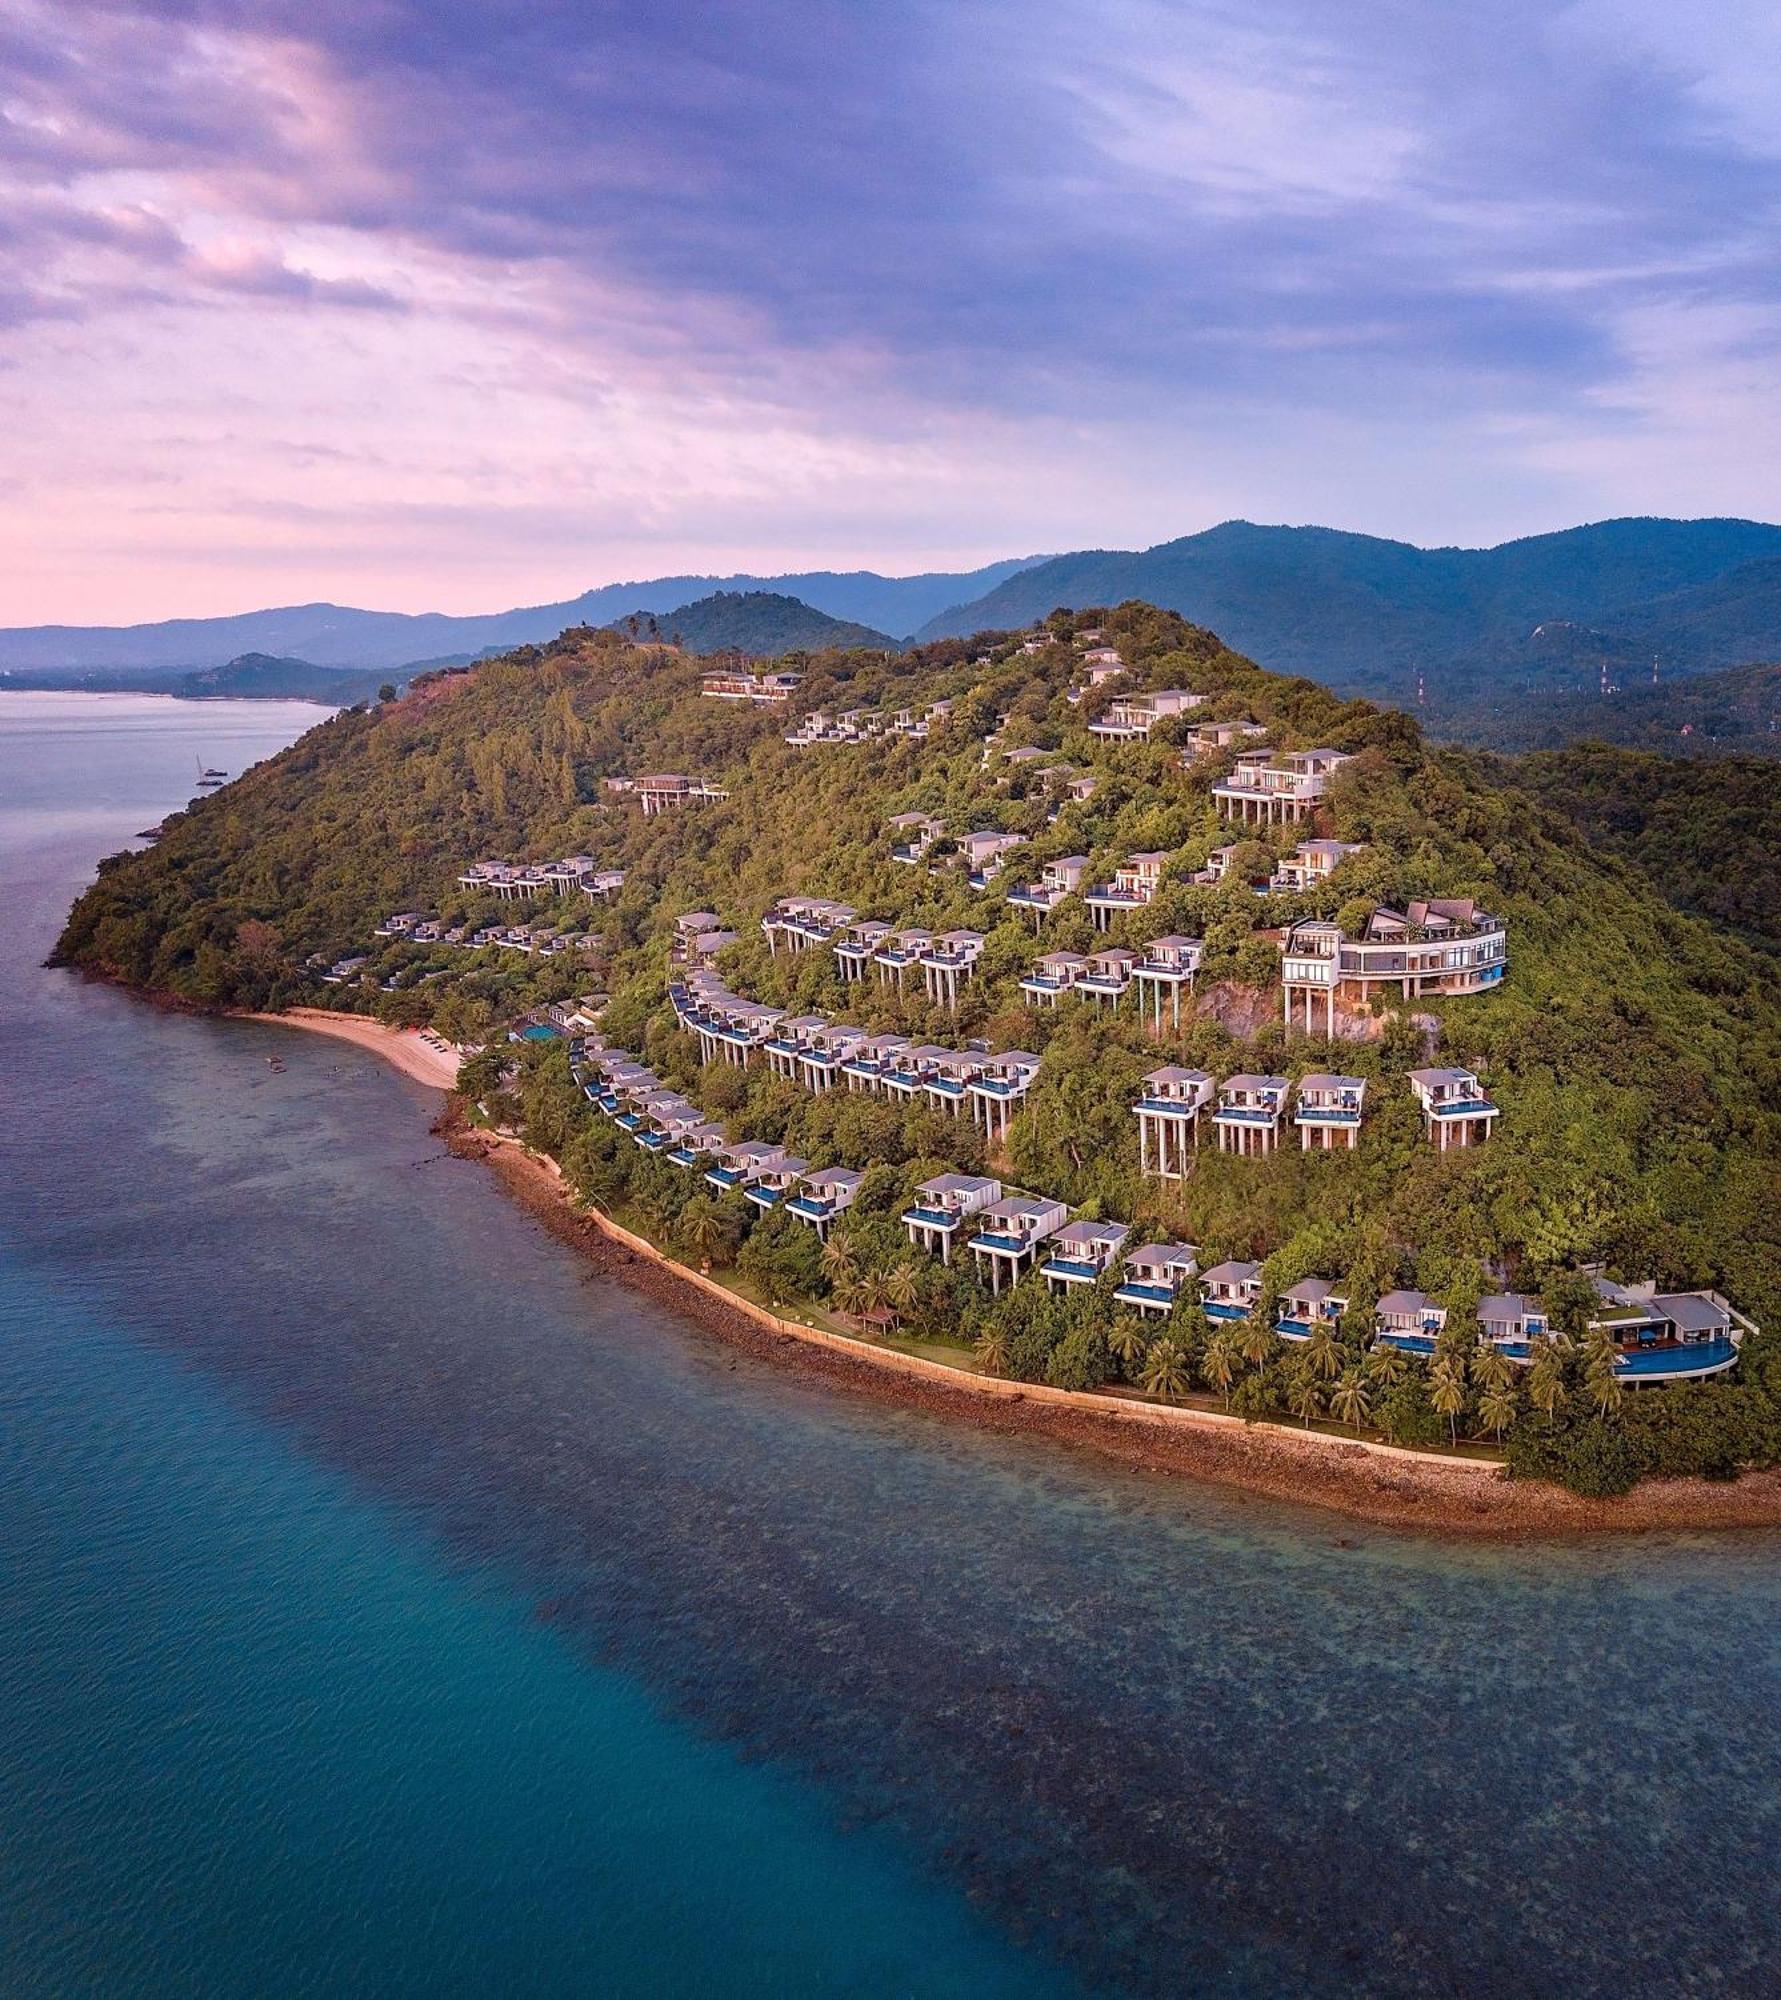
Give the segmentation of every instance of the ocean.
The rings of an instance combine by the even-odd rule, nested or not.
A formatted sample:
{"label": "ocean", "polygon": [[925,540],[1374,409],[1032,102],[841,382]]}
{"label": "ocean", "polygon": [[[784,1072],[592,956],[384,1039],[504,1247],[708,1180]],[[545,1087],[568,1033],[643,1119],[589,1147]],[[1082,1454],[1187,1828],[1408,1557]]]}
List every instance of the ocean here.
{"label": "ocean", "polygon": [[435,1098],[356,1049],[270,1027],[173,1016],[41,966],[67,904],[101,857],[187,798],[196,761],[238,771],[318,718],[296,705],[0,694],[0,1991],[8,1995],[897,1995],[1772,1994],[1780,1951],[1781,1540],[1769,1534],[1487,1548],[1378,1530],[867,1402],[729,1349],[667,1308],[596,1275],[427,1132]]}

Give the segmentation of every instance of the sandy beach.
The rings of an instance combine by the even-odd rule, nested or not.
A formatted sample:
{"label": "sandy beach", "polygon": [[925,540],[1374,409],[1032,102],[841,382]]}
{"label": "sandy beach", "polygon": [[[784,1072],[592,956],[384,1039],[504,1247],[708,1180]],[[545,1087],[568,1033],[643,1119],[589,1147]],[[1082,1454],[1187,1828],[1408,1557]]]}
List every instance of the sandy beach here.
{"label": "sandy beach", "polygon": [[603,1272],[664,1302],[731,1344],[809,1371],[853,1392],[877,1396],[998,1431],[1036,1435],[1098,1453],[1135,1469],[1200,1479],[1394,1528],[1505,1539],[1636,1531],[1781,1527],[1781,1472],[1752,1473],[1732,1483],[1685,1480],[1649,1481],[1617,1500],[1591,1501],[1546,1483],[1515,1481],[1496,1463],[1411,1451],[1194,1410],[1005,1382],[781,1320],[738,1299],[713,1296],[709,1283],[573,1200],[553,1161],[463,1124],[453,1108],[433,1128],[457,1155],[483,1162],[534,1217]]}
{"label": "sandy beach", "polygon": [[377,1053],[411,1079],[447,1093],[455,1086],[461,1057],[414,1030],[397,1029],[364,1017],[321,1009],[299,1008],[279,1013],[254,1013],[238,1017],[302,1030],[344,1040]]}

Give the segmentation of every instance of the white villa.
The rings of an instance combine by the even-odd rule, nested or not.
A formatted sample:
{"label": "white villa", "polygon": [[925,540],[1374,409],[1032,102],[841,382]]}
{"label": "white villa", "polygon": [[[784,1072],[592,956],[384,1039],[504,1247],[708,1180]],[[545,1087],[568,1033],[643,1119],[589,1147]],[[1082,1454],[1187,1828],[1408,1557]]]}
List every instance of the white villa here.
{"label": "white villa", "polygon": [[1115,1007],[1130,987],[1137,958],[1134,952],[1121,948],[1098,950],[1088,955],[1085,968],[1076,981],[1076,990],[1092,997],[1098,1007],[1104,1000]]}
{"label": "white villa", "polygon": [[1125,1254],[1123,1278],[1113,1295],[1116,1302],[1143,1313],[1167,1316],[1197,1272],[1198,1246],[1186,1243],[1153,1243]]}
{"label": "white villa", "polygon": [[893,815],[888,824],[894,835],[900,836],[891,849],[891,858],[897,862],[913,865],[923,860],[932,846],[944,833],[943,823],[932,815],[912,811]]}
{"label": "white villa", "polygon": [[1086,892],[1084,900],[1092,912],[1097,928],[1106,929],[1114,915],[1147,906],[1154,900],[1170,857],[1164,850],[1135,853],[1118,865],[1110,882],[1094,885]]}
{"label": "white villa", "polygon": [[1284,1077],[1244,1073],[1232,1076],[1220,1085],[1212,1119],[1221,1151],[1247,1156],[1271,1153],[1276,1144],[1289,1081]]}
{"label": "white villa", "polygon": [[1260,1299],[1263,1287],[1259,1261],[1231,1260],[1217,1265],[1203,1273],[1200,1279],[1201,1302],[1207,1317],[1215,1321],[1235,1321],[1247,1319]]}
{"label": "white villa", "polygon": [[967,871],[967,878],[971,887],[977,890],[986,889],[1000,874],[1005,864],[1004,857],[1014,849],[1026,844],[1025,835],[987,830],[960,835],[957,845]]}
{"label": "white villa", "polygon": [[816,1228],[819,1238],[825,1240],[830,1226],[850,1207],[864,1176],[854,1169],[827,1168],[804,1173],[795,1193],[785,1203],[786,1212],[798,1220]]}
{"label": "white villa", "polygon": [[1212,786],[1212,797],[1226,818],[1262,825],[1305,818],[1322,800],[1330,774],[1348,759],[1346,755],[1325,747],[1301,751],[1252,751],[1239,755],[1233,774]]}
{"label": "white villa", "polygon": [[1307,1277],[1282,1291],[1274,1331],[1288,1341],[1307,1341],[1319,1325],[1336,1326],[1347,1311],[1349,1302],[1330,1281],[1317,1277]]}
{"label": "white villa", "polygon": [[984,934],[967,928],[944,932],[932,940],[920,963],[929,998],[951,1010],[956,1009],[960,984],[970,980],[985,943]]}
{"label": "white villa", "polygon": [[1367,1079],[1332,1073],[1312,1073],[1300,1078],[1293,1120],[1301,1135],[1302,1150],[1352,1149],[1358,1141]]}
{"label": "white villa", "polygon": [[1087,970],[1089,961],[1081,955],[1067,952],[1052,952],[1038,957],[1019,982],[1021,990],[1032,1002],[1055,1007],[1061,995],[1072,990]]}
{"label": "white villa", "polygon": [[1182,987],[1191,993],[1203,956],[1202,940],[1175,933],[1153,939],[1145,946],[1130,972],[1137,988],[1138,1010],[1142,1017],[1149,1002],[1158,1034],[1162,1031],[1165,996],[1172,1007],[1172,1026],[1180,1028]]}
{"label": "white villa", "polygon": [[843,933],[833,941],[832,947],[840,976],[845,983],[864,979],[868,966],[874,962],[878,949],[892,933],[894,927],[880,920],[866,919],[852,922],[845,926]]}
{"label": "white villa", "polygon": [[1089,724],[1090,733],[1105,740],[1122,741],[1147,738],[1160,721],[1184,713],[1201,704],[1207,697],[1180,689],[1131,694],[1116,698],[1103,715]]}
{"label": "white villa", "polygon": [[939,1254],[943,1263],[950,1264],[954,1240],[966,1221],[1002,1199],[1002,1184],[994,1178],[947,1173],[919,1184],[912,1206],[902,1214],[901,1221],[912,1244],[932,1254]]}
{"label": "white villa", "polygon": [[1040,1245],[1062,1227],[1068,1216],[1068,1205],[1042,1196],[1015,1194],[990,1203],[976,1213],[976,1232],[966,1243],[978,1264],[980,1276],[987,1271],[993,1292],[1000,1293],[1005,1279],[1012,1285],[1036,1262]]}
{"label": "white villa", "polygon": [[1141,1171],[1165,1179],[1183,1179],[1188,1171],[1190,1150],[1198,1146],[1198,1117],[1215,1095],[1215,1080],[1207,1073],[1197,1069],[1166,1065],[1147,1074],[1133,1112],[1139,1121]]}
{"label": "white villa", "polygon": [[1018,886],[1008,892],[1009,905],[1032,912],[1036,927],[1069,895],[1078,891],[1089,870],[1089,857],[1074,855],[1043,864],[1039,879]]}
{"label": "white villa", "polygon": [[701,777],[691,777],[684,774],[652,774],[636,777],[607,777],[602,781],[605,789],[617,794],[637,797],[646,818],[683,806],[727,800],[729,792]]}
{"label": "white villa", "polygon": [[801,674],[789,671],[773,671],[760,674],[739,670],[713,672],[705,676],[701,692],[707,698],[758,703],[782,703],[787,701],[800,683]]}
{"label": "white villa", "polygon": [[1331,839],[1311,839],[1300,842],[1293,854],[1278,860],[1269,887],[1276,891],[1302,891],[1324,882],[1349,858],[1365,851],[1365,843],[1352,843]]}
{"label": "white villa", "polygon": [[1078,1285],[1093,1285],[1111,1270],[1130,1229],[1124,1222],[1103,1220],[1070,1222],[1053,1232],[1049,1240],[1049,1254],[1040,1269],[1048,1290],[1063,1293]]}
{"label": "white villa", "polygon": [[792,953],[832,944],[837,933],[855,921],[856,912],[850,907],[823,897],[787,897],[780,900],[761,920],[761,927],[769,945],[770,955],[775,955],[782,944]]}
{"label": "white villa", "polygon": [[1488,1100],[1476,1073],[1459,1068],[1429,1068],[1409,1071],[1408,1080],[1424,1114],[1425,1133],[1441,1151],[1485,1142],[1493,1123],[1499,1115],[1498,1107]]}

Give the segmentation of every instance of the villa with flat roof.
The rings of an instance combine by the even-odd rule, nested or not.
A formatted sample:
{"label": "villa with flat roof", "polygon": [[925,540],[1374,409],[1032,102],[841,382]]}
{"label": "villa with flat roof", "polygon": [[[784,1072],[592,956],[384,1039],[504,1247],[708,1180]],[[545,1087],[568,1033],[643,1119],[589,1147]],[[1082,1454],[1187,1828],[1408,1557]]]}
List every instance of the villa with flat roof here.
{"label": "villa with flat roof", "polygon": [[1274,891],[1304,891],[1328,880],[1344,862],[1365,850],[1365,843],[1353,843],[1332,839],[1310,839],[1301,842],[1290,856],[1283,857],[1277,862],[1269,886]]}
{"label": "villa with flat roof", "polygon": [[1005,856],[1014,849],[1026,844],[1026,836],[1018,834],[987,830],[962,835],[956,843],[966,869],[969,886],[980,891],[987,888],[1001,873],[1005,865]]}
{"label": "villa with flat roof", "polygon": [[1311,1073],[1299,1079],[1293,1121],[1301,1134],[1302,1150],[1352,1148],[1358,1141],[1367,1079],[1332,1073]]}
{"label": "villa with flat roof", "polygon": [[984,1056],[967,1086],[974,1124],[980,1107],[984,1135],[993,1142],[1005,1141],[1014,1112],[1027,1094],[1040,1069],[1041,1058],[1032,1052],[1017,1049]]}
{"label": "villa with flat roof", "polygon": [[1061,1294],[1081,1285],[1093,1285],[1110,1271],[1130,1230],[1126,1223],[1104,1220],[1070,1222],[1053,1232],[1048,1242],[1048,1254],[1040,1269],[1048,1289]]}
{"label": "villa with flat roof", "polygon": [[816,1228],[819,1238],[825,1240],[830,1226],[850,1207],[864,1176],[858,1171],[844,1168],[825,1168],[804,1174],[794,1194],[785,1203],[786,1212],[801,1222]]}
{"label": "villa with flat roof", "polygon": [[1321,803],[1330,776],[1348,757],[1327,747],[1299,751],[1257,751],[1241,753],[1230,776],[1212,785],[1212,797],[1223,816],[1249,824],[1267,825],[1304,818]]}
{"label": "villa with flat roof", "polygon": [[975,1231],[966,1244],[977,1262],[980,1276],[987,1271],[993,1292],[999,1294],[1005,1281],[1012,1286],[1036,1262],[1040,1245],[1062,1227],[1068,1216],[1068,1205],[1043,1196],[1015,1194],[990,1203],[976,1213]]}
{"label": "villa with flat roof", "polygon": [[830,945],[838,932],[854,921],[856,912],[850,907],[823,897],[787,897],[782,899],[761,919],[761,927],[769,945],[770,955],[776,955],[782,943],[788,951],[795,952]]}
{"label": "villa with flat roof", "polygon": [[986,941],[983,934],[974,930],[960,929],[944,932],[932,940],[920,963],[930,1000],[956,1010],[959,986],[971,978]]}
{"label": "villa with flat roof", "polygon": [[1206,697],[1180,688],[1121,696],[1115,699],[1104,714],[1089,724],[1090,733],[1107,741],[1123,741],[1147,738],[1160,721],[1186,712],[1203,703]]}
{"label": "villa with flat roof", "polygon": [[646,818],[683,806],[727,800],[729,792],[705,779],[679,774],[651,774],[635,777],[607,777],[602,782],[607,791],[637,797]]}
{"label": "villa with flat roof", "polygon": [[1097,1007],[1104,1001],[1116,1007],[1130,986],[1138,955],[1119,947],[1088,953],[1086,966],[1076,982],[1076,990],[1093,998]]}
{"label": "villa with flat roof", "polygon": [[1146,1074],[1134,1112],[1139,1122],[1141,1171],[1165,1179],[1184,1179],[1189,1170],[1189,1151],[1198,1147],[1198,1117],[1214,1096],[1215,1080],[1201,1069],[1165,1066]]}
{"label": "villa with flat roof", "polygon": [[925,1181],[916,1188],[912,1205],[900,1218],[912,1245],[933,1254],[939,1254],[943,1264],[950,1264],[954,1241],[966,1221],[1002,1198],[1002,1184],[995,1178],[949,1173]]}
{"label": "villa with flat roof", "polygon": [[1168,1315],[1197,1273],[1198,1250],[1194,1244],[1178,1243],[1152,1243],[1124,1254],[1122,1281],[1112,1294],[1116,1302],[1145,1314]]}
{"label": "villa with flat roof", "polygon": [[1157,1033],[1162,1031],[1165,997],[1170,1002],[1172,1027],[1180,1027],[1182,989],[1191,993],[1203,957],[1202,940],[1176,933],[1152,939],[1142,948],[1130,972],[1137,989],[1138,1010],[1141,1018],[1149,1006]]}
{"label": "villa with flat roof", "polygon": [[722,1193],[741,1188],[746,1189],[753,1181],[780,1168],[789,1159],[783,1147],[760,1141],[748,1141],[724,1146],[719,1152],[716,1163],[706,1172],[705,1180]]}
{"label": "villa with flat roof", "polygon": [[1502,921],[1479,910],[1471,899],[1418,899],[1404,913],[1382,907],[1373,911],[1361,936],[1351,937],[1330,920],[1314,919],[1290,925],[1281,939],[1284,1020],[1292,1026],[1294,998],[1303,995],[1305,1030],[1313,1031],[1315,998],[1325,997],[1326,1026],[1334,1033],[1336,996],[1345,990],[1352,1001],[1365,1004],[1383,990],[1394,989],[1406,1000],[1474,994],[1500,983],[1507,963],[1506,934]]}
{"label": "villa with flat roof", "polygon": [[1289,1083],[1285,1077],[1243,1073],[1232,1076],[1220,1085],[1212,1119],[1221,1151],[1246,1156],[1269,1154],[1275,1147]]}
{"label": "villa with flat roof", "polygon": [[943,823],[932,815],[912,811],[893,815],[887,823],[898,839],[891,849],[891,857],[894,861],[910,865],[919,863],[944,833]]}
{"label": "villa with flat roof", "polygon": [[787,671],[752,672],[741,670],[727,670],[706,674],[701,691],[706,698],[757,703],[781,703],[788,700],[799,684],[801,677],[797,672]]}
{"label": "villa with flat roof", "polygon": [[1428,1068],[1409,1071],[1408,1080],[1424,1114],[1425,1133],[1441,1151],[1485,1142],[1500,1111],[1485,1095],[1476,1073],[1459,1068]]}
{"label": "villa with flat roof", "polygon": [[1742,1339],[1758,1329],[1719,1293],[1711,1290],[1659,1293],[1653,1280],[1626,1284],[1595,1273],[1591,1276],[1601,1303],[1589,1323],[1608,1332],[1619,1350],[1615,1374],[1633,1386],[1696,1379],[1723,1372],[1735,1363]]}
{"label": "villa with flat roof", "polygon": [[1289,1341],[1306,1341],[1320,1325],[1336,1326],[1348,1309],[1348,1299],[1329,1281],[1316,1277],[1306,1277],[1281,1292],[1274,1330],[1280,1337]]}
{"label": "villa with flat roof", "polygon": [[1215,1321],[1234,1321],[1247,1319],[1260,1299],[1263,1287],[1260,1262],[1248,1260],[1233,1260],[1221,1263],[1202,1273],[1199,1281],[1202,1307],[1207,1317]]}
{"label": "villa with flat roof", "polygon": [[868,966],[872,964],[879,946],[892,934],[893,926],[882,921],[867,919],[848,923],[831,945],[842,981],[857,981],[864,978]]}
{"label": "villa with flat roof", "polygon": [[1208,721],[1193,724],[1187,732],[1187,742],[1180,755],[1180,763],[1185,768],[1239,744],[1256,740],[1268,734],[1265,726],[1250,720]]}
{"label": "villa with flat roof", "polygon": [[1030,912],[1035,920],[1035,927],[1069,895],[1078,891],[1088,872],[1089,860],[1086,856],[1074,855],[1043,864],[1039,880],[1020,885],[1009,891],[1008,901],[1011,906]]}
{"label": "villa with flat roof", "polygon": [[1079,954],[1064,952],[1041,954],[1020,981],[1020,989],[1028,998],[1028,1004],[1040,1004],[1055,1007],[1060,996],[1074,988],[1088,968],[1088,960]]}
{"label": "villa with flat roof", "polygon": [[1166,851],[1135,853],[1117,866],[1110,882],[1093,885],[1085,893],[1084,899],[1091,911],[1097,928],[1106,929],[1115,915],[1145,907],[1154,900],[1170,857]]}

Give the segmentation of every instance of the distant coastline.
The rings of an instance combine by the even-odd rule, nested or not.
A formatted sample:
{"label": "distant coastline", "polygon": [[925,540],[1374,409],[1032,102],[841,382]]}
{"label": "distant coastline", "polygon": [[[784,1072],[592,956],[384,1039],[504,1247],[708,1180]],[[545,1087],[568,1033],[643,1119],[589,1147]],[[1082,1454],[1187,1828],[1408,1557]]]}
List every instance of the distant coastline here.
{"label": "distant coastline", "polygon": [[232,1016],[349,1041],[448,1098],[434,1129],[456,1156],[487,1164],[508,1195],[605,1274],[661,1300],[725,1341],[846,1388],[1002,1432],[1027,1434],[1094,1451],[1131,1468],[1202,1480],[1396,1529],[1494,1539],[1541,1539],[1583,1534],[1781,1528],[1781,1471],[1749,1471],[1733,1482],[1655,1478],[1612,1500],[1587,1499],[1545,1482],[1511,1480],[1503,1465],[1103,1393],[1070,1391],[989,1376],[771,1314],[688,1268],[612,1219],[575,1201],[556,1164],[515,1139],[470,1127],[450,1095],[457,1071],[415,1032],[324,1009]]}

